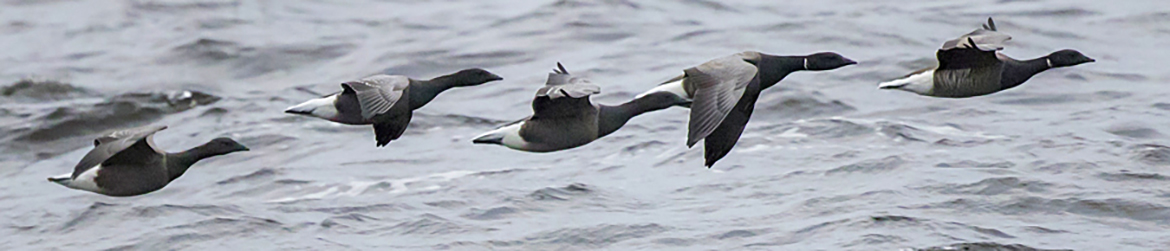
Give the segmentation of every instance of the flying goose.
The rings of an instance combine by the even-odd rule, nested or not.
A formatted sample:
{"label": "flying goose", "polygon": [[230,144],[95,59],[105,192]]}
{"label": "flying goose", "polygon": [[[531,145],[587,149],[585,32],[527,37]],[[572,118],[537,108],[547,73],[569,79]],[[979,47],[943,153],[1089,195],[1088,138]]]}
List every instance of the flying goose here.
{"label": "flying goose", "polygon": [[945,42],[936,54],[939,63],[937,67],[924,69],[913,72],[901,78],[877,84],[880,89],[895,89],[927,96],[953,98],[962,98],[987,95],[1018,86],[1034,75],[1051,68],[1072,66],[1096,61],[1075,50],[1061,50],[1036,59],[1021,61],[1009,57],[999,52],[1011,37],[998,31],[992,19],[988,18],[982,29],[978,29],[953,40]]}
{"label": "flying goose", "polygon": [[658,93],[670,93],[690,100],[690,113],[687,144],[690,148],[700,140],[705,140],[705,165],[709,168],[717,161],[728,154],[741,135],[751,115],[761,91],[775,85],[790,73],[803,70],[818,71],[831,70],[857,63],[836,53],[824,52],[803,56],[776,56],[753,51],[747,51],[711,60],[695,67],[685,69],[684,74],[668,81],[642,94],[642,96]]}
{"label": "flying goose", "polygon": [[613,106],[591,104],[590,95],[600,93],[600,87],[591,83],[587,79],[571,76],[559,62],[556,70],[548,75],[546,85],[538,90],[532,103],[533,115],[477,136],[472,142],[476,144],[498,144],[512,149],[531,152],[549,152],[569,149],[584,145],[618,130],[631,118],[647,112],[664,109],[687,101],[671,93],[661,93],[644,96],[622,104]]}
{"label": "flying goose", "polygon": [[216,138],[202,145],[177,153],[167,153],[154,146],[153,135],[167,126],[146,126],[111,133],[94,139],[94,148],[85,155],[75,167],[74,172],[48,178],[49,181],[60,184],[69,188],[87,191],[110,196],[131,196],[144,194],[158,190],[179,177],[194,164],[203,159],[239,151],[248,151],[248,148],[229,138]]}
{"label": "flying goose", "polygon": [[359,80],[341,83],[342,91],[321,98],[309,100],[286,109],[286,113],[316,117],[339,123],[353,125],[373,125],[376,139],[376,146],[381,147],[400,137],[411,120],[412,111],[422,107],[431,101],[440,93],[454,87],[474,86],[502,79],[498,76],[485,70],[475,68],[461,71],[429,80],[417,80],[399,75],[387,75],[383,74],[367,77]]}

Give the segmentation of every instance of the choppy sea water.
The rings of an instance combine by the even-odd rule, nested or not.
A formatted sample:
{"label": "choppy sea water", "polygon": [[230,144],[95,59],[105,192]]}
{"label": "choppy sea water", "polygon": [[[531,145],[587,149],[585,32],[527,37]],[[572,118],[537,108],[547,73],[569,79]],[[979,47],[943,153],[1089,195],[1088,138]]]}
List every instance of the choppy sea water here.
{"label": "choppy sea water", "polygon": [[[0,250],[197,250],[239,248],[262,250],[913,250],[1163,250],[1170,246],[1170,100],[1165,59],[1170,57],[1170,3],[1159,1],[680,1],[561,0],[557,1],[190,1],[4,0],[0,6],[0,184]],[[473,135],[530,114],[530,98],[557,61],[603,87],[596,103],[618,104],[691,66],[745,49],[785,55],[835,51],[862,63],[832,71],[795,73],[764,93],[739,145],[711,170],[702,167],[702,148],[685,148],[686,109],[673,108],[635,118],[617,133],[577,149],[540,155],[469,143]],[[1002,31],[1013,36],[1005,53],[1017,58],[1032,58],[1065,48],[1078,49],[1098,62],[1042,73],[1021,87],[982,98],[938,99],[876,89],[876,83],[934,63],[934,51],[943,42],[978,27],[990,15]],[[45,177],[71,171],[98,132],[147,124],[170,125],[154,138],[165,150],[180,151],[219,136],[233,136],[253,150],[205,160],[160,192],[117,199],[69,189],[45,181]],[[375,149],[372,129],[283,114],[284,107],[336,90],[339,82],[382,72],[428,78],[470,67],[483,67],[506,78],[483,86],[450,90],[417,112],[404,138]]]}

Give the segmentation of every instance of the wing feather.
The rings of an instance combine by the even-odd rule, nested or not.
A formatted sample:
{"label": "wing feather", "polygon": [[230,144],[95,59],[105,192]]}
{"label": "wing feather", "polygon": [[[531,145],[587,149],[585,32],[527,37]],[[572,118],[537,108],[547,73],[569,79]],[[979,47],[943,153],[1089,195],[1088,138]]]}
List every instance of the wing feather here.
{"label": "wing feather", "polygon": [[343,83],[342,87],[348,91],[354,92],[359,104],[363,118],[368,120],[377,115],[387,112],[401,99],[406,88],[409,87],[409,79],[403,76],[376,75],[361,80]]}
{"label": "wing feather", "polygon": [[742,53],[713,60],[698,66],[684,70],[684,86],[694,89],[694,97],[690,113],[687,145],[690,147],[713,132],[723,121],[742,97],[747,86],[756,75],[758,70],[755,66],[745,61]]}
{"label": "wing feather", "polygon": [[161,155],[163,152],[157,149],[153,142],[153,135],[157,132],[168,128],[164,125],[159,125],[155,126],[147,126],[124,130],[117,131],[98,137],[95,141],[95,147],[82,158],[75,167],[71,178],[75,178],[85,171],[98,165],[109,165],[110,163],[123,164],[137,163],[138,158],[127,158],[134,156],[142,156]]}

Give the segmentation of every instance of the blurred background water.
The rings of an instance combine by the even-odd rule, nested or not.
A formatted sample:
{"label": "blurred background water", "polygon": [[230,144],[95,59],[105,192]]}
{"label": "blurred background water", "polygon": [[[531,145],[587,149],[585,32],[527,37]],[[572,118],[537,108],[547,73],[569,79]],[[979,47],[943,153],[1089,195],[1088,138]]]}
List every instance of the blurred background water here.
{"label": "blurred background water", "polygon": [[[441,1],[1,0],[0,5],[0,216],[0,250],[324,249],[335,250],[877,250],[966,248],[1000,250],[1164,250],[1170,243],[1170,147],[1165,146],[1170,103],[1165,60],[1170,57],[1170,2],[1061,0],[941,1],[649,1],[593,0]],[[603,87],[595,103],[617,104],[706,60],[745,50],[785,55],[835,51],[862,63],[832,71],[795,73],[763,95],[739,145],[711,170],[702,167],[702,148],[685,148],[687,109],[673,108],[637,117],[617,133],[577,149],[540,155],[469,143],[474,135],[531,114],[530,98],[557,62]],[[876,83],[934,64],[934,52],[942,42],[977,28],[991,15],[1001,31],[1013,36],[1005,53],[1016,58],[1034,58],[1065,47],[1080,50],[1098,62],[1042,73],[1020,87],[990,96],[965,99],[938,99],[876,89]],[[160,147],[177,152],[218,136],[232,136],[253,150],[205,160],[163,190],[139,197],[115,198],[67,189],[44,179],[70,170],[99,132],[148,124],[170,125],[154,138]],[[506,80],[447,92],[417,112],[405,136],[384,148],[375,148],[371,129],[281,113],[285,107],[338,89],[338,83],[382,72],[425,79],[471,67],[483,67]]]}

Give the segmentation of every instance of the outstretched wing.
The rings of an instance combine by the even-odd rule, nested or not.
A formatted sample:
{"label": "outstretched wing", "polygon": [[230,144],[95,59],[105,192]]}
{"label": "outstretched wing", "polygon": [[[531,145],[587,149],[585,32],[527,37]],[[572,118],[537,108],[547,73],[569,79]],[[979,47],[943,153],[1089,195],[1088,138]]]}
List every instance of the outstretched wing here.
{"label": "outstretched wing", "polygon": [[341,84],[345,91],[352,91],[355,95],[358,101],[363,119],[368,120],[379,114],[387,113],[398,101],[402,99],[405,89],[409,87],[410,79],[404,76],[376,75],[356,81],[347,82]]}
{"label": "outstretched wing", "polygon": [[565,97],[574,98],[580,98],[599,93],[600,87],[591,83],[588,79],[575,77],[568,73],[563,66],[558,62],[558,69],[555,69],[553,73],[549,73],[546,85],[538,90],[536,94],[537,97],[547,97],[551,99],[556,99]]}
{"label": "outstretched wing", "polygon": [[988,24],[984,24],[982,29],[978,29],[953,40],[945,42],[936,54],[939,64],[938,70],[968,69],[972,68],[993,66],[999,63],[996,57],[996,52],[1003,49],[1006,42],[1012,38],[1008,35],[997,32],[993,21],[989,19]]}
{"label": "outstretched wing", "polygon": [[533,101],[534,118],[548,118],[574,116],[580,114],[587,109],[596,109],[589,101],[589,95],[600,93],[600,87],[591,83],[585,78],[575,77],[568,73],[562,65],[558,63],[558,69],[549,74],[546,85],[538,90]]}
{"label": "outstretched wing", "polygon": [[985,51],[992,51],[1003,50],[1005,42],[1011,39],[1009,35],[988,29],[978,29],[963,35],[955,39],[946,41],[939,50],[962,49],[975,49]]}
{"label": "outstretched wing", "polygon": [[758,56],[758,54],[747,52],[711,60],[701,65],[684,70],[684,86],[694,89],[694,97],[690,113],[687,144],[689,148],[702,139],[707,138],[723,121],[742,97],[747,86],[759,71],[755,65],[744,61]]}
{"label": "outstretched wing", "polygon": [[161,155],[163,153],[155,148],[152,138],[155,133],[168,127],[164,125],[148,126],[112,132],[99,137],[94,140],[95,147],[83,157],[75,167],[72,177],[73,179],[85,171],[98,165],[109,165],[110,163],[123,164],[127,164],[138,163],[142,159],[134,157]]}

